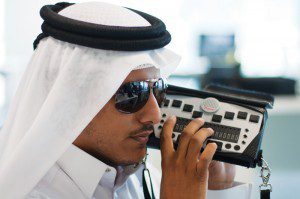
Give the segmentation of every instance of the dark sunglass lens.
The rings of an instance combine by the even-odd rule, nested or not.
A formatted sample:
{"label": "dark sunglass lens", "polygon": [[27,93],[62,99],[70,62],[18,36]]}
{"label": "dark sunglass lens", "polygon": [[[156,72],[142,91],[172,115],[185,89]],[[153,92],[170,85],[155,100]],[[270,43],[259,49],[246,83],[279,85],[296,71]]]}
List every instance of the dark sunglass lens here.
{"label": "dark sunglass lens", "polygon": [[149,87],[147,82],[132,82],[125,84],[120,88],[116,94],[116,96],[115,100],[116,100],[115,105],[118,110],[125,113],[133,113],[138,111],[139,110],[146,104],[149,97],[150,92]]}
{"label": "dark sunglass lens", "polygon": [[153,86],[153,92],[156,99],[159,105],[161,105],[164,101],[166,97],[166,92],[167,86],[163,80],[164,79],[159,79]]}

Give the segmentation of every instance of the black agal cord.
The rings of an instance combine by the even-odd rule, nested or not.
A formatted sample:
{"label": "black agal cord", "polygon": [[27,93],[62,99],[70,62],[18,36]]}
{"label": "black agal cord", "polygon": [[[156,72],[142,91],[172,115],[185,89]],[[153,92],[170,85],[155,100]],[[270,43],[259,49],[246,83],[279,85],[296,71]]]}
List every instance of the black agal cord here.
{"label": "black agal cord", "polygon": [[69,18],[58,14],[58,12],[74,3],[61,2],[54,5],[46,5],[41,8],[40,14],[44,21],[42,25],[42,33],[38,36],[34,42],[34,49],[36,48],[40,40],[48,36],[52,36],[56,39],[63,41],[88,47],[107,50],[128,51],[138,51],[151,50],[161,48],[171,42],[171,36],[167,30],[165,24],[159,19],[146,13],[127,8],[141,16],[148,21],[152,25],[141,27],[134,27],[112,26],[90,23]]}

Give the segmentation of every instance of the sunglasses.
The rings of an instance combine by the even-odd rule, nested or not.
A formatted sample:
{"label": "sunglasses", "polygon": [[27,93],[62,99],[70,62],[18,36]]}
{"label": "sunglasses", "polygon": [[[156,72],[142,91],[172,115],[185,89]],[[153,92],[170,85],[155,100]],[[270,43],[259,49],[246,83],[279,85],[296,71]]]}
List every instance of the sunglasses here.
{"label": "sunglasses", "polygon": [[130,113],[134,113],[142,109],[148,101],[151,91],[152,90],[155,97],[159,106],[161,106],[164,101],[166,97],[166,93],[167,85],[165,81],[161,78],[160,78],[156,81],[151,80],[137,81],[129,82],[122,85],[118,90],[115,95],[115,106],[117,110],[123,113],[130,114]]}

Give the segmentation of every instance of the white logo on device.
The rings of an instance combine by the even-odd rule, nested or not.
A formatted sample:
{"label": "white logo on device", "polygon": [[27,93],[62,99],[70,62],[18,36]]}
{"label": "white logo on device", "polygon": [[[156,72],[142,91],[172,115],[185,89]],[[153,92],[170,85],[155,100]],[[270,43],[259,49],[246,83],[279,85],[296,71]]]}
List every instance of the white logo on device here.
{"label": "white logo on device", "polygon": [[211,98],[207,98],[203,100],[200,106],[201,106],[202,110],[208,113],[213,113],[218,111],[220,107],[219,101],[217,99],[213,98],[209,97]]}

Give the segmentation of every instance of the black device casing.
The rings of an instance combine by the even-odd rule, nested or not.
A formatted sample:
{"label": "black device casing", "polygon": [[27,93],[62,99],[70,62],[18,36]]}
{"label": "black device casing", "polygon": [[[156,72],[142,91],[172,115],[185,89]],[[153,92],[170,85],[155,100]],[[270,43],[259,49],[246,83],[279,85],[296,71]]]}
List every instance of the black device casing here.
{"label": "black device casing", "polygon": [[[169,85],[167,91],[167,95],[181,95],[193,97],[205,98],[209,97],[213,97],[217,99],[221,102],[224,102],[237,105],[259,112],[263,114],[263,120],[260,129],[260,131],[244,151],[243,153],[216,152],[213,159],[216,160],[233,164],[242,166],[247,167],[255,168],[257,164],[260,164],[262,154],[261,145],[262,140],[265,127],[268,116],[267,108],[272,108],[273,106],[274,100],[273,96],[263,93],[256,92],[245,90],[238,89],[217,85],[210,85],[202,91],[195,90],[177,86]],[[156,138],[153,132],[150,136],[147,145],[149,148],[153,148],[160,149],[160,139]],[[174,148],[177,149],[177,144],[174,142]]]}

